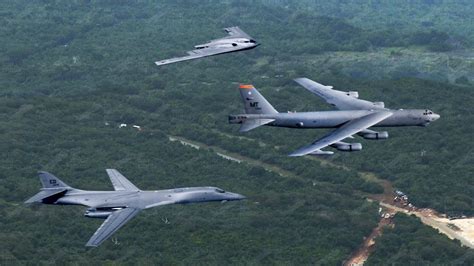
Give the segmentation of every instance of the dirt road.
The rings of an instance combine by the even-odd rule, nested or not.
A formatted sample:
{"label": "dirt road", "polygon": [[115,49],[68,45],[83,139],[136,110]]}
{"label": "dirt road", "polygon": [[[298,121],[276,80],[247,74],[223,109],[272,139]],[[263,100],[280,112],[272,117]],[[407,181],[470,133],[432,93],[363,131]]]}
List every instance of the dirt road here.
{"label": "dirt road", "polygon": [[[441,233],[445,234],[451,239],[456,239],[460,241],[462,245],[472,248],[474,248],[474,226],[474,218],[467,222],[458,222],[459,226],[465,231],[460,232],[447,225],[451,223],[456,223],[433,215],[432,212],[412,211],[393,205],[393,193],[394,189],[392,185],[389,181],[378,178],[375,174],[367,172],[359,172],[360,176],[365,179],[380,184],[385,191],[381,194],[375,194],[367,195],[368,199],[377,201],[383,207],[389,210],[389,214],[398,212],[417,216],[423,223],[436,229]],[[301,177],[289,171],[283,169],[275,165],[270,164],[235,153],[230,152],[217,146],[211,146],[181,137],[173,136],[169,136],[170,141],[178,141],[185,145],[198,149],[202,148],[215,150],[216,154],[226,159],[234,161],[238,163],[244,162],[253,165],[262,167],[267,170],[278,174],[285,177],[301,179]],[[375,239],[382,234],[383,227],[389,224],[391,219],[381,218],[378,225],[344,264],[345,265],[363,265],[373,250],[375,243]],[[324,165],[340,169],[349,170],[346,166],[342,166],[316,157],[305,157],[305,159],[317,161]],[[258,145],[265,145],[263,142]]]}

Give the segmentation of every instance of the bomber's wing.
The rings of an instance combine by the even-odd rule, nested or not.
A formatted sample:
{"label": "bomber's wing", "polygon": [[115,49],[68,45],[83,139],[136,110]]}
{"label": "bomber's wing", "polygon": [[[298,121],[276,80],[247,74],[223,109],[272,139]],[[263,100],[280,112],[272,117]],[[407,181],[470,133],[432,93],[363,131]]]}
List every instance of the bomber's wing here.
{"label": "bomber's wing", "polygon": [[358,99],[357,96],[351,95],[351,92],[345,92],[332,89],[332,86],[326,86],[316,82],[307,78],[298,78],[294,80],[306,89],[322,98],[329,104],[340,110],[376,110],[385,109],[383,102],[372,102],[364,100]]}
{"label": "bomber's wing", "polygon": [[140,189],[138,188],[126,178],[119,172],[117,170],[113,169],[106,169],[107,173],[108,174],[113,185],[115,190],[118,191],[128,190],[131,191],[139,191]]}
{"label": "bomber's wing", "polygon": [[[190,55],[181,57],[177,57],[163,60],[157,61],[154,63],[158,66],[174,63],[184,61],[200,58],[205,57],[210,55],[198,54],[193,54],[195,55]],[[195,51],[194,49],[193,51],[189,51],[188,54],[194,51]]]}
{"label": "bomber's wing", "polygon": [[158,66],[174,63],[184,61],[200,58],[206,57],[223,53],[231,52],[234,51],[243,49],[239,47],[238,48],[234,47],[233,47],[208,47],[204,48],[198,49],[187,51],[188,55],[187,56],[179,57],[172,58],[163,60],[157,61],[154,63]]}
{"label": "bomber's wing", "polygon": [[382,121],[388,117],[392,115],[392,113],[388,111],[375,111],[367,115],[350,121],[346,123],[332,132],[327,135],[316,141],[310,145],[303,147],[290,154],[290,156],[303,156],[311,153],[320,154],[322,148],[326,147],[342,140],[349,137]]}
{"label": "bomber's wing", "polygon": [[90,239],[86,245],[87,246],[95,247],[99,246],[102,242],[106,240],[126,223],[140,212],[140,209],[130,208],[123,208],[125,209],[118,210],[114,212],[110,215],[108,217],[98,229]]}
{"label": "bomber's wing", "polygon": [[224,28],[224,31],[228,33],[230,35],[228,36],[223,38],[243,38],[252,39],[252,38],[237,26],[235,26],[233,27]]}
{"label": "bomber's wing", "polygon": [[247,47],[243,47],[235,43],[231,43],[215,45],[215,41],[219,44],[219,40],[222,40],[238,38],[245,38],[250,40],[255,43],[255,41],[247,34],[238,27],[229,27],[224,29],[229,35],[221,38],[212,40],[205,44],[196,45],[194,50],[187,51],[187,56],[178,57],[157,61],[154,63],[159,66],[173,63],[195,59],[205,57],[236,51],[247,49],[251,49],[251,48],[256,46]]}

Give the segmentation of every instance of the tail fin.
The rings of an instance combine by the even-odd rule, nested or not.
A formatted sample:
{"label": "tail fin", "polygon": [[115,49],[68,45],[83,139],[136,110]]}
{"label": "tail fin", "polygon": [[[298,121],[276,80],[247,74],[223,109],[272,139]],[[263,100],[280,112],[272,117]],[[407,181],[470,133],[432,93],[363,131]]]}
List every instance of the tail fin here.
{"label": "tail fin", "polygon": [[48,173],[49,172],[40,171],[38,174],[43,187],[44,188],[70,188],[70,186],[69,186],[58,178],[52,174]]}
{"label": "tail fin", "polygon": [[63,182],[53,175],[49,173],[45,172],[39,172],[39,177],[43,187],[37,194],[25,201],[26,204],[38,202],[38,203],[53,204],[60,198],[65,195],[66,192],[72,188]]}
{"label": "tail fin", "polygon": [[248,114],[274,114],[279,112],[257,91],[253,85],[240,85],[239,88],[241,95],[245,105],[245,112]]}

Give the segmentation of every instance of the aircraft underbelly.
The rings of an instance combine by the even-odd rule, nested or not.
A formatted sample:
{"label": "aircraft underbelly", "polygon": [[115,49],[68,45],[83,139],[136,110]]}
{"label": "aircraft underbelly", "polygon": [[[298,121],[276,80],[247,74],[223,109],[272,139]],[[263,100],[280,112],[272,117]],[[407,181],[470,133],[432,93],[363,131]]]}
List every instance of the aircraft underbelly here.
{"label": "aircraft underbelly", "polygon": [[351,120],[345,117],[337,118],[313,117],[307,118],[287,118],[277,119],[273,124],[274,126],[294,128],[333,128],[337,127]]}

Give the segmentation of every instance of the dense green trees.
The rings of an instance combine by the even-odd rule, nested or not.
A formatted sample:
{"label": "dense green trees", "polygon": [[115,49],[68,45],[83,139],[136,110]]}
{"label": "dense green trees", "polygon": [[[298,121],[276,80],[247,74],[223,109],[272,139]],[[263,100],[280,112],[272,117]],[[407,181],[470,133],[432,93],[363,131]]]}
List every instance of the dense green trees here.
{"label": "dense green trees", "polygon": [[[337,56],[344,56],[344,51],[370,51],[379,47],[416,45],[422,51],[449,36],[443,28],[390,31],[383,24],[378,28],[363,27],[354,22],[358,16],[342,19],[291,5],[287,8],[277,5],[278,1],[258,3],[243,1],[201,1],[199,5],[191,5],[184,1],[67,1],[17,1],[1,3],[0,83],[0,175],[0,264],[21,263],[134,263],[190,264],[198,260],[207,264],[238,263],[296,264],[337,264],[346,259],[377,222],[376,205],[364,201],[363,194],[381,192],[379,185],[365,181],[357,174],[358,170],[371,171],[394,182],[419,206],[426,206],[449,212],[473,213],[471,172],[472,168],[472,144],[468,141],[472,118],[469,76],[459,86],[407,77],[413,71],[402,64],[396,81],[356,75],[363,65],[353,64],[348,75],[334,64],[331,68],[313,62],[314,57],[328,51],[341,51]],[[313,160],[286,157],[287,153],[323,134],[324,130],[300,130],[263,128],[241,135],[234,125],[227,125],[227,114],[241,112],[242,107],[236,87],[238,83],[254,83],[278,110],[316,110],[330,108],[291,81],[296,76],[307,76],[340,89],[356,89],[364,99],[385,101],[390,108],[429,107],[442,114],[441,120],[426,129],[390,129],[391,138],[383,143],[363,141],[364,151],[357,154],[340,153],[327,160],[353,169],[347,170],[330,167]],[[111,189],[103,168],[116,167],[143,189],[206,185],[214,185],[247,195],[249,200],[237,203],[182,206],[172,206],[143,213],[116,235],[120,245],[108,242],[99,249],[89,250],[82,247],[101,221],[82,218],[83,207],[24,207],[21,203],[40,188],[35,172],[42,169],[53,172],[70,185],[86,189]],[[237,24],[262,43],[257,49],[158,68],[152,64],[154,60],[180,54],[194,45],[220,35],[220,28]],[[295,178],[286,178],[258,167],[228,161],[207,150],[196,150],[168,140],[168,135],[178,135],[276,165],[292,173]],[[117,127],[121,123],[141,125],[144,131]],[[465,253],[455,245],[445,258]],[[395,249],[402,244],[388,240],[386,249]],[[165,224],[162,219],[169,218],[171,225]],[[421,32],[421,40],[412,38]],[[419,244],[413,252],[422,252]]]}
{"label": "dense green trees", "polygon": [[384,264],[397,265],[401,265],[412,264],[415,260],[418,264],[455,265],[472,265],[474,262],[474,252],[467,248],[458,248],[459,244],[452,241],[445,236],[440,234],[435,230],[425,226],[415,217],[399,214],[394,217],[395,228],[384,228],[384,232],[382,236],[376,239],[377,244],[373,253],[367,261],[367,265],[380,265]]}

